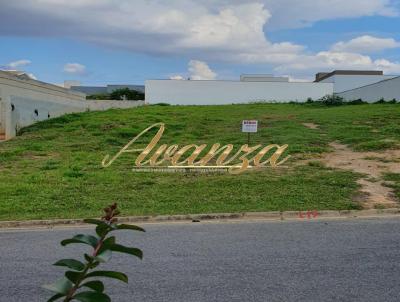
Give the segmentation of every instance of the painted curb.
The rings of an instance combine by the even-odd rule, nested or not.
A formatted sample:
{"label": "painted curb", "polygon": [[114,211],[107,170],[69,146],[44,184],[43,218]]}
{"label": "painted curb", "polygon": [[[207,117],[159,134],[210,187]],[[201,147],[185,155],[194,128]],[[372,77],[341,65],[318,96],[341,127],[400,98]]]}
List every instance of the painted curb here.
{"label": "painted curb", "polygon": [[[305,211],[263,212],[226,213],[204,214],[170,215],[152,216],[141,216],[119,217],[119,222],[130,223],[156,223],[179,222],[196,222],[218,220],[305,220],[312,220],[324,218],[346,218],[371,217],[400,216],[400,208],[390,208],[386,209],[351,210],[338,210]],[[0,221],[0,229],[11,228],[50,228],[60,226],[76,226],[85,225],[82,219],[54,219],[52,220],[37,220],[15,221]]]}

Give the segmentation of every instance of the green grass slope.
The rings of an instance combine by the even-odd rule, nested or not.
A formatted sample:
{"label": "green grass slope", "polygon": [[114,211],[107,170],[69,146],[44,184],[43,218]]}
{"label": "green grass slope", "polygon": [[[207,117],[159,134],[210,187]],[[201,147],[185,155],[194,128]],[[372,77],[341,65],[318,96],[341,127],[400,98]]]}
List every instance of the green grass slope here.
{"label": "green grass slope", "polygon": [[[350,199],[357,189],[356,180],[358,176],[352,173],[329,169],[316,165],[298,166],[297,162],[303,158],[313,158],[318,153],[329,151],[328,143],[337,139],[357,150],[377,150],[395,147],[400,143],[400,104],[344,106],[333,108],[291,104],[252,104],[248,105],[209,106],[149,106],[133,109],[73,114],[38,123],[22,130],[21,135],[10,141],[0,144],[0,220],[58,218],[71,218],[97,216],[101,208],[112,201],[118,201],[124,215],[200,213],[284,210],[349,209],[358,207]],[[156,122],[164,122],[167,126],[161,142],[171,144],[208,143],[234,144],[236,148],[247,142],[247,135],[240,133],[241,119],[258,119],[260,123],[259,133],[252,135],[251,144],[289,144],[288,152],[293,156],[288,164],[289,168],[267,169],[257,172],[248,172],[238,175],[221,174],[137,173],[131,171],[137,154],[124,154],[109,168],[101,168],[101,160],[107,154],[114,154],[139,132]],[[306,121],[320,125],[319,129],[310,129],[303,126]],[[137,143],[142,147],[152,135],[150,134]]]}

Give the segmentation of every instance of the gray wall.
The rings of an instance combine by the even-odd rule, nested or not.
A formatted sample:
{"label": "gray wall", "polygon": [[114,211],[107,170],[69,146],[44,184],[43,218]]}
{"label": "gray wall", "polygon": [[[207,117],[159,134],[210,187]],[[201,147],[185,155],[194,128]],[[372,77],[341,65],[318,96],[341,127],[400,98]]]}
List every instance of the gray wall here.
{"label": "gray wall", "polygon": [[347,100],[352,100],[361,99],[368,102],[374,102],[379,100],[383,97],[386,101],[394,99],[400,101],[400,76],[392,79],[386,80],[373,84],[350,90],[336,94]]}
{"label": "gray wall", "polygon": [[5,72],[0,72],[0,134],[5,134],[6,140],[14,137],[19,129],[39,121],[69,113],[86,111],[91,110],[106,110],[112,108],[129,108],[143,105],[145,101],[87,101],[84,94],[79,92],[73,91],[49,84],[33,80],[22,80]]}
{"label": "gray wall", "polygon": [[146,91],[145,95],[147,103],[159,103],[163,102],[176,105],[211,105],[255,102],[259,101],[274,102],[283,102],[294,101],[303,102],[310,98],[317,99],[329,94],[333,93],[333,83],[323,83],[285,82],[251,82],[229,81],[162,80],[148,80],[146,83]]}
{"label": "gray wall", "polygon": [[383,80],[390,79],[397,76],[391,75],[344,75],[338,74],[330,77],[319,82],[322,83],[334,83],[334,93],[338,93],[352,89],[379,82]]}

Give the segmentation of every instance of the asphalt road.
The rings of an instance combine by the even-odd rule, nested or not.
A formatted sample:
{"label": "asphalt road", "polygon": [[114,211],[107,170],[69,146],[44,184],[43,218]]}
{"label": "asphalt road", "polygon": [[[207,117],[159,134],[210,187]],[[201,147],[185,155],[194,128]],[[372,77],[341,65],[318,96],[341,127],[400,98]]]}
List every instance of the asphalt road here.
{"label": "asphalt road", "polygon": [[[254,301],[400,301],[400,218],[392,219],[336,220],[296,222],[189,223],[181,224],[163,224],[143,225],[148,230],[145,234],[126,232],[120,232],[122,243],[142,248],[145,257],[143,261],[117,253],[111,261],[112,266],[129,274],[130,284],[106,281],[106,286],[114,301]],[[50,265],[57,260],[66,257],[79,257],[84,249],[77,245],[64,248],[59,245],[59,240],[77,233],[93,232],[91,229],[59,229],[53,230],[13,231],[0,232],[0,302],[46,301],[50,294],[39,287],[54,280],[61,276],[63,269]]]}

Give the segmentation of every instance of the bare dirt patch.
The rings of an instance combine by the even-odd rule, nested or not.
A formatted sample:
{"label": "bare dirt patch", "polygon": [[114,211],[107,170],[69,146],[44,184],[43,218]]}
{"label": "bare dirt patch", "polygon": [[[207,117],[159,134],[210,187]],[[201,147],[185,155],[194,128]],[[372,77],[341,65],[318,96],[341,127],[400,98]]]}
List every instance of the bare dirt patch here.
{"label": "bare dirt patch", "polygon": [[334,150],[334,152],[328,153],[323,156],[321,160],[326,166],[334,168],[345,169],[366,175],[357,181],[361,186],[360,193],[356,200],[360,202],[364,208],[385,207],[397,207],[399,201],[391,188],[384,185],[388,183],[382,180],[383,173],[400,173],[400,150],[388,150],[380,152],[355,152],[346,146],[333,141],[330,145]]}
{"label": "bare dirt patch", "polygon": [[308,128],[313,129],[319,129],[319,125],[314,123],[302,123],[302,125]]}

